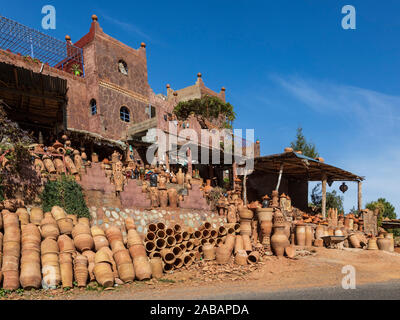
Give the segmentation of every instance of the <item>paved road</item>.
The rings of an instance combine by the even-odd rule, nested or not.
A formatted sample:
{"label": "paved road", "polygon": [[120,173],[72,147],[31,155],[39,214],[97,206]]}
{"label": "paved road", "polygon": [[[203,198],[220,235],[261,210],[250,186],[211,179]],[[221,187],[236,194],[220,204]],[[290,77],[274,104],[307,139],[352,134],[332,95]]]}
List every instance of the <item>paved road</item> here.
{"label": "paved road", "polygon": [[215,300],[213,299],[222,300],[400,300],[400,282],[389,282],[387,283],[371,284],[360,286],[354,290],[345,290],[340,287],[303,289],[297,290],[291,290],[275,292],[259,292],[224,294],[204,296],[199,299],[202,300]]}

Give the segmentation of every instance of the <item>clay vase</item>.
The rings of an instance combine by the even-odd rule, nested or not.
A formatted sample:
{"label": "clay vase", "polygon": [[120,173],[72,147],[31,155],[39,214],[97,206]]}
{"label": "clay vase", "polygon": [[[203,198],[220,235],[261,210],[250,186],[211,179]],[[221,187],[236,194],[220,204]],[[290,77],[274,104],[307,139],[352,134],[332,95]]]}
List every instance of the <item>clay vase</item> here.
{"label": "clay vase", "polygon": [[248,259],[247,260],[249,264],[255,264],[259,262],[260,260],[260,253],[256,251],[255,252],[251,252],[248,256]]}
{"label": "clay vase", "polygon": [[315,236],[317,240],[320,240],[324,235],[324,227],[322,225],[318,225],[316,229]]}
{"label": "clay vase", "polygon": [[72,288],[73,286],[73,271],[72,258],[71,254],[67,253],[61,253],[59,257],[60,269],[62,285],[63,288]]}
{"label": "clay vase", "polygon": [[379,250],[384,251],[390,252],[392,244],[391,240],[382,236],[381,236],[377,238],[377,243]]}
{"label": "clay vase", "polygon": [[43,210],[39,208],[32,208],[30,214],[30,220],[32,224],[34,224],[38,226],[40,225],[43,218]]}
{"label": "clay vase", "polygon": [[71,235],[74,226],[73,225],[73,220],[69,218],[64,218],[56,221],[61,235]]}
{"label": "clay vase", "polygon": [[[244,250],[244,246],[243,237],[239,235],[240,236],[236,236],[235,242],[235,246],[234,251],[236,255],[239,251],[243,251]],[[246,255],[247,257],[247,254]],[[247,262],[246,263],[247,265]]]}
{"label": "clay vase", "polygon": [[68,236],[66,235],[60,235],[58,238],[57,242],[59,249],[61,253],[73,253],[76,251],[75,248],[73,240]]}
{"label": "clay vase", "polygon": [[41,277],[40,260],[40,256],[39,252],[32,251],[23,251],[22,256],[21,262],[20,281],[22,288],[26,290],[39,289],[41,285]]}
{"label": "clay vase", "polygon": [[160,207],[163,208],[167,208],[168,206],[168,194],[167,190],[161,190],[160,188],[159,193],[159,199]]}
{"label": "clay vase", "polygon": [[350,235],[349,238],[350,243],[353,248],[361,248],[360,240],[359,239],[356,234],[355,235],[354,233]]}
{"label": "clay vase", "polygon": [[261,224],[265,221],[271,222],[272,224],[274,212],[272,208],[258,208],[257,211],[257,215],[259,223]]}
{"label": "clay vase", "polygon": [[[110,244],[114,241],[119,241],[123,242],[123,236],[121,231],[118,227],[114,226],[112,226],[105,230],[105,232],[106,236]],[[128,234],[128,238],[129,240],[129,236]],[[131,229],[130,232],[132,231]]]}
{"label": "clay vase", "polygon": [[64,164],[62,160],[58,158],[55,158],[54,161],[54,165],[58,174],[60,174],[64,173]]}
{"label": "clay vase", "polygon": [[125,226],[127,231],[132,230],[130,229],[136,230],[136,227],[135,222],[133,218],[129,218],[125,219]]}
{"label": "clay vase", "polygon": [[180,168],[176,176],[177,180],[177,184],[180,185],[184,185],[185,180],[185,176],[184,173],[183,173],[181,168]]}
{"label": "clay vase", "polygon": [[50,158],[46,157],[47,158],[44,158],[43,162],[46,169],[50,174],[55,174],[57,172],[53,162]]}
{"label": "clay vase", "polygon": [[243,266],[246,266],[248,263],[248,255],[246,251],[244,250],[238,250],[235,256],[235,264]]}
{"label": "clay vase", "polygon": [[236,240],[236,236],[231,234],[228,234],[225,241],[225,244],[224,244],[226,248],[230,251],[231,254],[233,250],[235,245]]}
{"label": "clay vase", "polygon": [[204,258],[205,261],[212,261],[216,259],[216,250],[214,245],[207,244],[203,246],[203,250]]}
{"label": "clay vase", "polygon": [[78,171],[73,161],[69,156],[65,156],[65,160],[66,168],[67,168],[69,173],[73,175],[78,174]]}
{"label": "clay vase", "polygon": [[385,238],[389,239],[391,242],[390,248],[389,252],[393,252],[395,251],[395,247],[394,236],[392,233],[387,233],[385,236]]}
{"label": "clay vase", "polygon": [[272,200],[271,207],[279,207],[279,192],[275,190],[272,193]]}
{"label": "clay vase", "polygon": [[133,282],[135,278],[135,274],[134,267],[132,262],[128,263],[121,264],[117,266],[119,275],[119,277],[124,283],[128,284]]}
{"label": "clay vase", "polygon": [[241,220],[240,225],[240,233],[242,236],[247,235],[247,236],[251,236],[252,232],[251,220]]}
{"label": "clay vase", "polygon": [[368,247],[367,250],[379,250],[378,246],[377,245],[377,239],[375,238],[371,238],[368,243]]}
{"label": "clay vase", "polygon": [[51,211],[53,218],[57,221],[61,219],[62,219],[66,218],[66,214],[64,210],[60,207],[56,206],[54,206]]}
{"label": "clay vase", "polygon": [[270,238],[272,233],[273,227],[272,218],[271,221],[262,221],[260,226],[261,232],[262,244],[265,245],[269,245],[270,243]]}
{"label": "clay vase", "polygon": [[176,189],[174,188],[170,188],[172,189],[168,189],[167,194],[168,192],[168,196],[169,204],[170,208],[175,209],[177,208],[178,204],[177,199],[178,201],[178,194]]}
{"label": "clay vase", "polygon": [[42,220],[40,228],[42,239],[50,239],[57,240],[60,234],[60,232],[57,224],[53,217],[46,217]]}
{"label": "clay vase", "polygon": [[88,267],[88,259],[86,256],[82,255],[77,255],[75,259],[74,260],[74,273],[75,279],[78,285],[78,287],[86,287],[87,281],[89,276]]}
{"label": "clay vase", "polygon": [[17,208],[16,214],[18,215],[21,227],[23,225],[26,225],[30,223],[30,218],[28,212],[25,208],[19,208],[18,210]]}
{"label": "clay vase", "polygon": [[217,264],[221,265],[226,264],[228,263],[231,257],[231,255],[232,251],[226,245],[222,245],[216,249],[216,258]]}
{"label": "clay vase", "polygon": [[113,287],[114,283],[114,276],[111,264],[106,262],[99,262],[101,263],[96,263],[93,270],[96,280],[99,284],[105,288]]}
{"label": "clay vase", "polygon": [[250,253],[254,250],[253,249],[250,237],[247,235],[242,235],[243,243],[243,247],[245,251],[249,254]]}
{"label": "clay vase", "polygon": [[151,279],[152,273],[151,266],[149,260],[147,256],[141,256],[134,258],[133,262],[134,264],[134,269],[136,277],[139,281],[143,281],[146,280]]}
{"label": "clay vase", "polygon": [[307,247],[311,247],[313,243],[314,238],[313,231],[313,230],[311,226],[306,226],[305,231],[305,244]]}
{"label": "clay vase", "polygon": [[[90,228],[90,222],[89,218],[83,217],[82,217],[77,220],[79,221],[74,221],[74,225],[79,224],[77,223],[85,225]],[[69,214],[68,217],[71,217],[72,215],[70,216]],[[76,215],[75,218],[76,220]],[[74,220],[73,217],[72,219]]]}
{"label": "clay vase", "polygon": [[254,215],[253,211],[246,208],[243,208],[239,210],[239,213],[240,221],[251,221],[253,219]]}
{"label": "clay vase", "polygon": [[296,242],[297,246],[306,246],[306,227],[303,225],[297,225],[296,230]]}
{"label": "clay vase", "polygon": [[[136,230],[132,229],[128,231],[128,235],[127,244],[128,248],[129,248],[136,245],[142,245],[143,247],[143,242],[139,234]],[[111,238],[111,240],[113,239],[121,241],[121,239],[118,239],[113,236],[110,235],[110,236],[109,240],[112,244],[112,241],[110,241]]]}
{"label": "clay vase", "polygon": [[76,248],[79,252],[83,252],[88,250],[92,250],[94,247],[94,241],[91,234],[91,229],[85,224],[79,223],[73,228],[72,233],[72,235],[74,240],[74,244]]}
{"label": "clay vase", "polygon": [[19,272],[17,269],[16,271],[12,270],[4,270],[2,271],[3,277],[3,289],[8,290],[17,290],[20,286],[19,276]]}
{"label": "clay vase", "polygon": [[283,257],[285,253],[285,248],[289,246],[290,244],[289,240],[288,239],[285,234],[285,229],[284,225],[275,225],[274,228],[274,233],[272,237],[271,238],[271,246],[274,254],[279,257]]}
{"label": "clay vase", "polygon": [[161,279],[163,276],[163,263],[161,258],[152,258],[150,261],[152,276],[153,278],[157,279]]}

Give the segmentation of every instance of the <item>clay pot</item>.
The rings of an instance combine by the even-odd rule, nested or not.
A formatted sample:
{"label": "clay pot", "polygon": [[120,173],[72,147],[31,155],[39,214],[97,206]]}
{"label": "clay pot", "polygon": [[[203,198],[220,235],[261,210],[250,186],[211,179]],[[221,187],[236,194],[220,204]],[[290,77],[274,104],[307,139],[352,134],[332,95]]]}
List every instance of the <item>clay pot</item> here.
{"label": "clay pot", "polygon": [[368,244],[367,250],[379,250],[379,249],[377,245],[377,239],[375,238],[371,238],[368,243]]}
{"label": "clay pot", "polygon": [[168,194],[167,190],[159,190],[159,199],[160,207],[163,208],[167,208],[168,206]]}
{"label": "clay pot", "polygon": [[63,218],[56,221],[60,231],[61,236],[62,235],[70,235],[72,234],[73,226],[74,228],[72,219],[68,218]]}
{"label": "clay pot", "polygon": [[254,216],[254,215],[253,211],[249,210],[245,208],[241,208],[243,209],[239,210],[239,214],[241,222],[243,220],[252,220]]}
{"label": "clay pot", "polygon": [[299,246],[306,246],[306,227],[303,225],[297,225],[296,230],[296,244]]}
{"label": "clay pot", "polygon": [[114,276],[111,264],[110,264],[106,262],[102,262],[100,263],[96,263],[94,267],[94,273],[96,280],[99,284],[105,288],[113,287],[114,283]]}
{"label": "clay pot", "polygon": [[[240,233],[243,237],[243,235],[251,236],[252,232],[251,220],[241,220],[240,225]],[[236,234],[236,231],[235,232]]]}
{"label": "clay pot", "polygon": [[228,234],[225,241],[225,244],[224,244],[231,253],[234,248],[236,240],[236,236],[234,235]]}
{"label": "clay pot", "polygon": [[361,248],[360,240],[359,239],[356,234],[355,235],[354,233],[349,236],[350,245],[351,244],[353,248]]}
{"label": "clay pot", "polygon": [[30,223],[30,218],[28,212],[25,208],[19,208],[18,210],[17,208],[16,214],[18,215],[21,226],[24,225],[26,225]]}
{"label": "clay pot", "polygon": [[88,250],[92,250],[94,247],[94,241],[91,235],[89,234],[80,234],[74,237],[74,244],[76,248],[79,252],[83,252]]}
{"label": "clay pot", "polygon": [[[239,235],[240,236],[236,236],[235,242],[235,246],[234,251],[235,249],[235,253],[236,255],[239,251],[243,251],[244,250],[244,246],[243,237]],[[247,258],[247,253],[246,255],[246,260]],[[247,262],[246,263],[247,265]]]}
{"label": "clay pot", "polygon": [[157,238],[160,239],[166,239],[167,235],[166,236],[165,230],[158,230],[157,233]]}
{"label": "clay pot", "polygon": [[66,235],[62,235],[58,237],[57,243],[61,253],[73,253],[76,251],[75,248],[73,240],[68,236]]}
{"label": "clay pot", "polygon": [[[176,240],[174,236],[170,236],[166,239],[167,247],[169,248],[174,247],[176,244]],[[154,244],[154,248],[155,250],[155,246]],[[155,244],[152,242],[151,242],[151,243]]]}
{"label": "clay pot", "polygon": [[251,240],[249,236],[247,235],[242,235],[243,243],[243,247],[245,251],[249,254],[250,253],[253,251]]}
{"label": "clay pot", "polygon": [[379,250],[384,251],[390,252],[392,244],[391,240],[382,236],[377,239],[377,243]]}
{"label": "clay pot", "polygon": [[218,233],[219,237],[222,237],[227,235],[227,229],[223,226],[222,226],[218,229]]}
{"label": "clay pot", "polygon": [[59,249],[58,245],[56,241],[50,238],[47,238],[41,242],[41,253],[42,255],[49,254],[57,254],[59,253]]}
{"label": "clay pot", "polygon": [[317,240],[322,238],[324,235],[324,227],[322,225],[318,225],[316,229],[315,236]]}
{"label": "clay pot", "polygon": [[248,265],[248,255],[246,251],[242,250],[238,250],[236,253],[235,260],[235,264],[243,266]]}
{"label": "clay pot", "polygon": [[58,220],[66,218],[66,214],[64,210],[60,207],[56,206],[54,206],[51,211],[52,214],[55,220],[58,221]]}
{"label": "clay pot", "polygon": [[55,168],[58,174],[60,174],[64,173],[64,164],[62,160],[58,158],[55,158],[53,161]]}
{"label": "clay pot", "polygon": [[262,244],[265,245],[270,243],[270,238],[272,233],[273,227],[272,219],[271,221],[267,221],[265,220],[261,222],[260,227],[262,240]]}
{"label": "clay pot", "polygon": [[73,267],[72,262],[70,263],[62,263],[60,259],[60,268],[62,287],[65,288],[72,288],[73,286]]}
{"label": "clay pot", "polygon": [[92,251],[85,251],[82,255],[86,256],[88,260],[88,269],[90,280],[90,281],[94,281],[95,279],[94,270],[95,262],[95,258],[96,254]]}
{"label": "clay pot", "polygon": [[122,250],[119,250],[117,253],[116,251],[113,255],[115,263],[116,261],[117,266],[120,265],[130,263],[132,264],[132,260],[129,251],[126,249]]}
{"label": "clay pot", "polygon": [[336,229],[334,234],[336,235],[334,236],[344,236],[344,234],[342,230],[340,229]]}
{"label": "clay pot", "polygon": [[248,255],[248,259],[247,260],[249,264],[255,264],[259,262],[260,260],[260,253],[258,252],[252,252]]}
{"label": "clay pot", "polygon": [[135,278],[135,274],[134,267],[132,262],[128,263],[118,265],[118,269],[119,277],[124,283],[131,283],[133,282]]}
{"label": "clay pot", "polygon": [[20,242],[21,240],[21,233],[19,227],[7,227],[4,236],[4,242]]}
{"label": "clay pot", "polygon": [[133,245],[135,246],[131,246],[129,249],[130,254],[133,260],[138,257],[146,257],[147,255],[145,247],[142,245]]}
{"label": "clay pot", "polygon": [[272,222],[273,220],[273,216],[274,212],[273,208],[259,208],[256,210],[259,223],[262,224],[262,222],[267,221]]}
{"label": "clay pot", "polygon": [[314,238],[313,231],[312,227],[308,226],[306,226],[305,231],[305,244],[306,246],[311,247],[313,243]]}
{"label": "clay pot", "polygon": [[393,252],[395,251],[395,247],[394,236],[392,233],[387,233],[385,236],[385,238],[389,239],[391,242],[390,248],[389,252]]}
{"label": "clay pot", "polygon": [[145,241],[155,241],[157,237],[155,233],[153,232],[148,232],[146,236]]}
{"label": "clay pot", "polygon": [[216,259],[216,251],[215,246],[208,244],[206,245],[204,245],[203,248],[204,260],[207,261],[212,261]]}
{"label": "clay pot", "polygon": [[3,289],[8,290],[12,290],[10,291],[17,290],[20,286],[19,276],[19,272],[18,270],[14,271],[15,270],[6,271],[8,270],[4,270],[2,271],[3,277]]}
{"label": "clay pot", "polygon": [[184,264],[184,266],[188,267],[192,265],[194,262],[194,255],[193,257],[190,253],[186,253],[182,255],[182,259]]}
{"label": "clay pot", "polygon": [[41,259],[42,269],[43,283],[48,287],[52,289],[56,289],[56,287],[60,284],[61,280],[61,272],[59,262],[59,258],[57,253],[49,253],[42,255],[42,261]]}
{"label": "clay pot", "polygon": [[[20,279],[21,286],[26,290],[36,289],[40,288],[41,284],[40,256],[38,252],[33,252],[23,260],[21,264]],[[24,253],[22,257],[24,259]]]}
{"label": "clay pot", "polygon": [[132,230],[136,230],[136,227],[135,222],[133,218],[127,218],[126,220],[125,218],[125,223],[126,229],[127,231]]}
{"label": "clay pot", "polygon": [[90,222],[89,218],[83,217],[82,217],[78,219],[78,224],[81,224],[87,226],[89,229],[90,227]]}
{"label": "clay pot", "polygon": [[31,223],[35,224],[35,225],[39,226],[43,218],[43,210],[39,208],[32,208],[30,214],[30,219]]}
{"label": "clay pot", "polygon": [[151,279],[152,272],[151,271],[151,266],[149,260],[146,255],[145,257],[140,256],[133,259],[134,267],[136,278],[140,281]]}
{"label": "clay pot", "polygon": [[174,264],[176,257],[172,250],[170,249],[164,249],[160,251],[163,261],[167,264]]}
{"label": "clay pot", "polygon": [[216,258],[217,264],[221,265],[226,264],[228,263],[231,257],[232,250],[225,245],[221,246],[216,249]]}
{"label": "clay pot", "polygon": [[57,172],[53,162],[50,158],[46,157],[45,159],[44,157],[43,163],[47,171],[51,174],[55,174]]}
{"label": "clay pot", "polygon": [[178,186],[179,185],[184,185],[185,179],[185,177],[184,172],[183,174],[181,167],[176,175],[177,181]]}
{"label": "clay pot", "polygon": [[152,258],[151,260],[150,258],[150,263],[152,275],[153,278],[157,279],[161,279],[163,276],[163,263],[161,258]]}
{"label": "clay pot", "polygon": [[97,226],[93,226],[90,230],[90,232],[93,238],[94,237],[99,236],[104,236],[105,238],[105,233],[101,228]]}
{"label": "clay pot", "polygon": [[101,248],[105,247],[109,247],[109,243],[106,237],[104,236],[95,236],[93,238],[95,249],[96,252],[100,250]]}
{"label": "clay pot", "polygon": [[41,233],[42,239],[47,239],[47,238],[55,240],[57,240],[60,234],[60,232],[57,224],[55,220],[51,217],[47,218],[44,218],[41,223],[40,231]]}
{"label": "clay pot", "polygon": [[69,156],[65,156],[64,159],[66,166],[66,167],[68,171],[71,175],[75,175],[79,173],[73,161]]}
{"label": "clay pot", "polygon": [[179,269],[183,267],[184,266],[184,262],[182,258],[181,257],[177,257],[174,262],[174,269]]}
{"label": "clay pot", "polygon": [[[131,246],[138,245],[143,245],[143,242],[139,234],[136,230],[132,229],[128,231],[128,239],[127,244],[129,249]],[[110,239],[109,237],[109,241],[112,242]],[[122,233],[121,236],[122,238]]]}
{"label": "clay pot", "polygon": [[88,267],[88,259],[86,256],[82,255],[78,255],[74,260],[74,273],[75,279],[78,285],[78,287],[86,287],[87,281],[89,276]]}
{"label": "clay pot", "polygon": [[289,246],[290,244],[289,240],[288,239],[285,234],[284,227],[283,225],[279,226],[280,225],[276,225],[274,228],[274,234],[271,238],[271,246],[273,251],[275,255],[279,257],[283,257],[285,252],[285,248]]}
{"label": "clay pot", "polygon": [[176,257],[181,257],[183,253],[185,253],[187,250],[186,245],[183,245],[182,243],[182,245],[175,247],[171,249],[173,253],[175,256]]}

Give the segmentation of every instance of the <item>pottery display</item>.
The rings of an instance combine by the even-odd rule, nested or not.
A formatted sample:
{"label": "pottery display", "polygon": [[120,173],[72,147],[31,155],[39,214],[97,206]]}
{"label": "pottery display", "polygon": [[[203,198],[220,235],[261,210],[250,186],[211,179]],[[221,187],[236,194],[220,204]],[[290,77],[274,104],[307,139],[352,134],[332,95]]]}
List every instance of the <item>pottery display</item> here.
{"label": "pottery display", "polygon": [[279,257],[283,257],[285,252],[285,248],[289,246],[291,244],[290,243],[285,233],[285,226],[283,225],[275,225],[274,228],[274,233],[272,237],[271,238],[271,247],[273,251],[274,254]]}
{"label": "pottery display", "polygon": [[306,246],[306,229],[305,225],[300,225],[299,223],[296,228],[296,244],[299,246]]}

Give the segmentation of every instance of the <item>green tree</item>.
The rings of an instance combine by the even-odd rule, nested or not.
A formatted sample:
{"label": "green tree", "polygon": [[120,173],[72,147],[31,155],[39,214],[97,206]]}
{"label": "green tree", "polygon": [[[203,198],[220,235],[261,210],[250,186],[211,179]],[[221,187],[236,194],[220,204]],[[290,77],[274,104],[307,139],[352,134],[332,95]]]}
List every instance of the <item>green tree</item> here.
{"label": "green tree", "polygon": [[[327,192],[326,197],[326,205],[327,209],[331,208],[336,209],[338,209],[339,213],[344,213],[344,207],[343,203],[344,199],[342,196],[338,195],[336,190],[335,190],[331,192]],[[321,209],[322,207],[322,184],[318,184],[313,188],[311,196],[312,204],[312,205],[316,207]]]}
{"label": "green tree", "polygon": [[291,143],[291,149],[292,147],[294,151],[302,151],[303,155],[314,159],[319,157],[319,153],[317,152],[315,144],[307,142],[307,141],[303,133],[303,129],[301,127],[297,129],[296,140]]}

